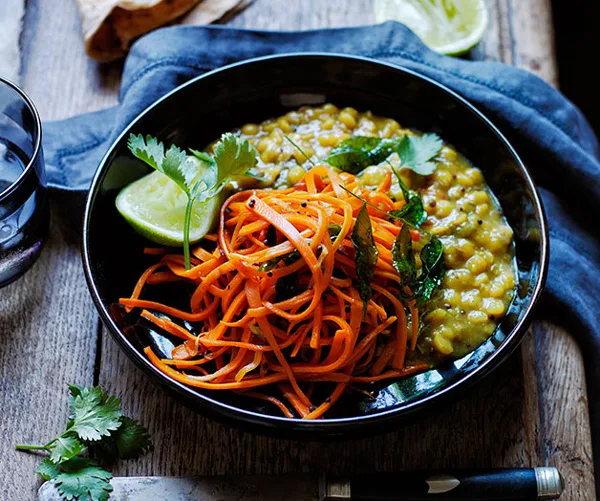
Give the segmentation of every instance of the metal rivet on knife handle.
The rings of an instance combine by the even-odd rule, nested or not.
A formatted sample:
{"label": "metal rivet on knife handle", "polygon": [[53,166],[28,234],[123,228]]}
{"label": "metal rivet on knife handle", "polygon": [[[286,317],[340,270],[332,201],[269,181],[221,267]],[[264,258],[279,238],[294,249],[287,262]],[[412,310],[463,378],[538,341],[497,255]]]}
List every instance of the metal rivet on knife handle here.
{"label": "metal rivet on knife handle", "polygon": [[428,485],[428,494],[439,494],[451,491],[460,485],[460,481],[455,477],[451,475],[443,474],[437,474],[429,477],[425,480]]}
{"label": "metal rivet on knife handle", "polygon": [[542,501],[545,500],[549,500],[559,498],[564,488],[564,481],[558,470],[554,467],[536,467],[534,470],[537,484],[538,500]]}
{"label": "metal rivet on knife handle", "polygon": [[320,483],[319,494],[320,501],[330,501],[351,500],[351,484],[349,479],[345,478],[335,478],[329,479],[322,475]]}

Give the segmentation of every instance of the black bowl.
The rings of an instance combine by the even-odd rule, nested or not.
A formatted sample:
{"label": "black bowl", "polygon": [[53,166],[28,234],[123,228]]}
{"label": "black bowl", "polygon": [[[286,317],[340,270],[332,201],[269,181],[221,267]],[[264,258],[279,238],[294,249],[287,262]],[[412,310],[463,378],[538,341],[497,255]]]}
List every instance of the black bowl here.
{"label": "black bowl", "polygon": [[[420,414],[429,412],[441,403],[454,400],[508,357],[519,344],[531,319],[532,310],[541,293],[547,269],[548,243],[546,224],[540,200],[529,173],[511,146],[490,121],[461,97],[432,80],[406,69],[363,58],[326,54],[294,54],[255,59],[231,65],[196,78],[173,91],[148,108],[117,139],[103,159],[92,184],[85,212],[83,251],[84,269],[92,296],[103,320],[116,340],[131,359],[166,390],[197,411],[244,428],[275,435],[319,438],[380,432]],[[133,232],[116,211],[114,201],[119,188],[147,173],[148,169],[132,157],[125,144],[130,133],[151,134],[166,142],[199,149],[234,127],[280,115],[299,106],[325,102],[372,111],[376,114],[394,118],[404,126],[437,133],[482,170],[515,233],[516,258],[518,269],[518,291],[507,313],[490,339],[472,353],[455,362],[380,388],[376,402],[347,397],[335,407],[335,413],[327,419],[308,421],[280,417],[256,401],[228,392],[208,392],[196,390],[169,379],[151,364],[141,350],[149,344],[160,352],[168,353],[172,343],[115,304],[120,297],[129,295],[136,280],[146,265],[140,249],[148,243]]]}

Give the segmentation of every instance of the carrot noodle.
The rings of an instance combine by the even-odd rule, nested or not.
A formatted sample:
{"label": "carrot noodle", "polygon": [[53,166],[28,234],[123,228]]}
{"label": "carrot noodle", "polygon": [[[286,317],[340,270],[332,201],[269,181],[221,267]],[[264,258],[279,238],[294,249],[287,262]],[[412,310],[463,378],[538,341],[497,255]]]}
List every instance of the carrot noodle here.
{"label": "carrot noodle", "polygon": [[[403,223],[387,218],[387,211],[401,208],[404,202],[396,202],[387,195],[393,178],[389,172],[376,191],[362,189],[352,174],[334,172],[322,164],[307,172],[293,189],[243,191],[230,196],[221,207],[218,229],[192,250],[192,268],[186,271],[182,255],[165,248],[146,248],[143,253],[160,259],[143,272],[130,297],[119,300],[129,312],[136,307],[142,309],[141,317],[179,341],[168,358],[160,358],[150,346],[144,351],[155,367],[171,378],[187,385],[208,390],[229,390],[272,404],[287,418],[319,419],[332,409],[345,392],[358,389],[354,385],[396,379],[427,369],[428,365],[407,363],[407,352],[415,350],[419,331],[419,312],[414,301],[400,301],[401,292],[411,293],[394,269],[391,249]],[[358,291],[352,229],[362,203],[347,193],[342,186],[369,202],[368,210],[378,257],[371,286],[373,294],[365,309]],[[173,283],[185,285],[192,296],[186,310],[145,298],[148,288],[173,287]],[[413,241],[420,238],[419,232],[411,230]]]}

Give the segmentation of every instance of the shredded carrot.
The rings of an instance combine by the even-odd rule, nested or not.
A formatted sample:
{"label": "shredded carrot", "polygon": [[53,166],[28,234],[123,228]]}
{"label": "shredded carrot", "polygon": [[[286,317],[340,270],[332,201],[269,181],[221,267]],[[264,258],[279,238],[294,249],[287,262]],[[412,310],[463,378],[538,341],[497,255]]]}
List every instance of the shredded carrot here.
{"label": "shredded carrot", "polygon": [[[387,219],[386,212],[402,206],[387,195],[393,178],[389,172],[376,191],[363,190],[351,174],[334,172],[322,164],[307,172],[303,180],[292,189],[244,191],[230,196],[222,206],[218,230],[192,251],[192,269],[185,270],[182,256],[162,248],[148,248],[143,251],[160,259],[143,272],[130,297],[119,300],[127,309],[142,308],[141,316],[176,341],[170,357],[160,358],[150,346],[144,351],[156,368],[175,380],[191,386],[208,390],[230,390],[273,404],[287,418],[321,419],[353,385],[401,378],[426,369],[427,365],[407,363],[407,350],[415,351],[419,330],[419,312],[414,301],[402,302],[399,291],[410,292],[394,269],[391,250],[402,223]],[[362,203],[343,190],[343,186],[370,202],[368,209],[374,240],[379,254],[371,285],[373,294],[365,309],[358,288],[351,232]],[[179,282],[187,284],[191,294],[189,310],[147,299],[147,290]],[[419,231],[411,230],[413,241],[420,238]]]}

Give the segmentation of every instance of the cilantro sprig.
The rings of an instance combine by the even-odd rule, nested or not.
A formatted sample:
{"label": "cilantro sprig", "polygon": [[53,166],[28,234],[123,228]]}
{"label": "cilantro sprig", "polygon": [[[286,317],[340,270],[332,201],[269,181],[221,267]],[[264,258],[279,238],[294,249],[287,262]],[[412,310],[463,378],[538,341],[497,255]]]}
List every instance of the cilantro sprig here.
{"label": "cilantro sprig", "polygon": [[69,399],[70,413],[65,432],[43,445],[17,445],[16,449],[22,451],[44,451],[50,454],[37,467],[36,472],[45,480],[52,481],[63,499],[70,501],[107,501],[112,490],[110,483],[113,475],[102,467],[111,465],[116,459],[134,459],[152,449],[152,442],[146,429],[136,421],[122,414],[120,408],[120,399],[110,396],[99,387],[88,388],[70,385],[69,390],[71,395]]}
{"label": "cilantro sprig", "polygon": [[190,155],[175,145],[171,145],[166,152],[163,143],[151,136],[135,135],[131,134],[128,141],[128,146],[132,154],[176,183],[188,197],[184,219],[184,260],[186,269],[190,270],[190,230],[192,210],[194,202],[202,203],[218,195],[223,189],[234,177],[242,175],[257,165],[257,151],[248,141],[241,141],[233,133],[225,133],[215,147],[213,156],[203,152],[190,149]]}

